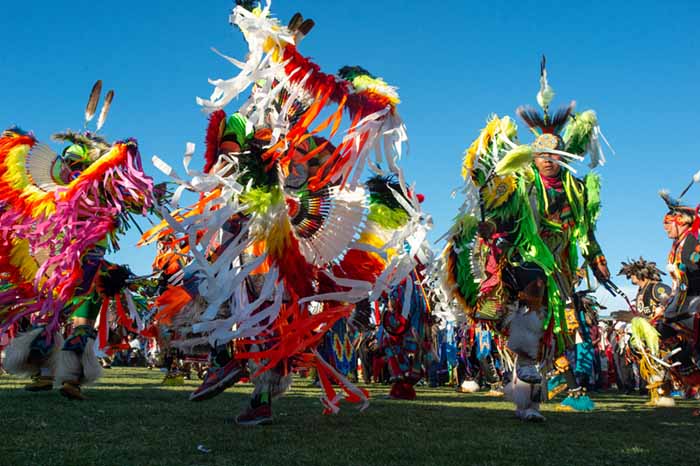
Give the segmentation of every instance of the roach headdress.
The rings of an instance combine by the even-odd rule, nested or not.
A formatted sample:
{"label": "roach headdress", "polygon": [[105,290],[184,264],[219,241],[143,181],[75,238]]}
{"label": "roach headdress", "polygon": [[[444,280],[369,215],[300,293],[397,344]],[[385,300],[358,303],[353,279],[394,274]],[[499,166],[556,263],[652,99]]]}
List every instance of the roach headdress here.
{"label": "roach headdress", "polygon": [[540,88],[537,94],[536,99],[542,111],[529,106],[521,106],[515,111],[518,115],[527,125],[537,138],[531,145],[534,154],[555,154],[563,157],[565,161],[578,160],[583,160],[585,153],[589,154],[591,158],[589,166],[593,168],[604,164],[605,160],[601,145],[601,140],[607,143],[599,128],[595,111],[589,110],[578,114],[574,112],[576,102],[572,101],[567,105],[550,114],[550,104],[555,94],[548,82],[545,56],[543,56],[540,65]]}
{"label": "roach headdress", "polygon": [[657,267],[655,262],[645,260],[641,255],[640,258],[636,260],[629,260],[629,262],[622,262],[622,266],[617,275],[625,275],[628,279],[633,276],[642,279],[646,279],[654,281],[661,281],[661,276],[666,274]]}
{"label": "roach headdress", "polygon": [[549,105],[554,96],[554,92],[547,81],[546,58],[543,55],[540,66],[540,89],[537,95],[537,101],[542,109],[542,112],[530,106],[521,106],[515,111],[537,137],[533,145],[536,152],[546,153],[550,150],[560,150],[564,149],[563,139],[559,134],[567,122],[575,107],[575,102],[572,101],[568,106],[561,108],[551,115],[549,111]]}
{"label": "roach headdress", "polygon": [[695,218],[697,209],[688,205],[683,202],[683,198],[694,184],[700,183],[700,170],[693,175],[691,180],[678,197],[673,197],[668,190],[663,190],[659,191],[659,194],[669,209],[667,215],[685,214]]}

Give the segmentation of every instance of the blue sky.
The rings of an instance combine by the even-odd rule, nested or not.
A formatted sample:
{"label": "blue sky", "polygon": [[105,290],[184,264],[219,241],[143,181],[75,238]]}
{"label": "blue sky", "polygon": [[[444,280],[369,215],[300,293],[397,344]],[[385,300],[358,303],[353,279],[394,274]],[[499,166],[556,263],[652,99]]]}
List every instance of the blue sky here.
{"label": "blue sky", "polygon": [[[642,254],[664,266],[669,244],[660,225],[665,210],[656,190],[667,187],[677,194],[700,166],[696,110],[700,108],[699,39],[700,2],[606,1],[570,2],[547,1],[489,2],[445,1],[440,3],[378,0],[371,2],[301,1],[275,0],[272,11],[285,22],[298,10],[318,23],[299,48],[330,73],[347,64],[359,64],[399,87],[402,103],[399,108],[409,130],[410,152],[403,164],[407,176],[427,198],[423,208],[434,216],[433,240],[446,231],[462,200],[449,198],[452,190],[460,185],[459,169],[463,152],[491,113],[514,115],[514,109],[521,104],[535,104],[540,54],[547,54],[550,83],[557,93],[553,106],[575,99],[579,110],[596,109],[603,130],[616,151],[602,168],[604,209],[597,233],[615,274],[621,260]],[[104,133],[110,139],[137,137],[147,169],[159,180],[163,180],[148,160],[155,153],[179,168],[186,141],[194,141],[202,150],[206,118],[195,105],[195,96],[208,96],[211,91],[206,78],[231,77],[236,70],[209,50],[212,46],[233,57],[243,57],[246,49],[240,32],[227,24],[232,0],[189,1],[127,0],[116,2],[38,0],[23,5],[21,14],[4,14],[0,19],[0,41],[5,51],[0,56],[0,127],[19,125],[46,141],[52,132],[82,126],[83,109],[91,84],[98,78],[117,93]],[[129,263],[137,273],[149,271],[152,251],[135,249],[136,234],[126,236],[115,260]],[[700,187],[693,188],[686,200],[700,203]],[[531,140],[521,123],[521,141]]]}

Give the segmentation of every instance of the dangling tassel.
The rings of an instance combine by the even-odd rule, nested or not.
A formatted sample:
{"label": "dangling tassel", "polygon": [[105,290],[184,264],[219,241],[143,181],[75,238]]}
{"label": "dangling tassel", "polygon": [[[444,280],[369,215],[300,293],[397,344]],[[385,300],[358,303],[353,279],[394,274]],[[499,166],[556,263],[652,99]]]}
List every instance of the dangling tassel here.
{"label": "dangling tassel", "polygon": [[109,330],[108,325],[108,313],[110,301],[110,298],[104,296],[102,303],[101,308],[99,312],[98,335],[99,341],[99,348],[102,352],[107,347]]}

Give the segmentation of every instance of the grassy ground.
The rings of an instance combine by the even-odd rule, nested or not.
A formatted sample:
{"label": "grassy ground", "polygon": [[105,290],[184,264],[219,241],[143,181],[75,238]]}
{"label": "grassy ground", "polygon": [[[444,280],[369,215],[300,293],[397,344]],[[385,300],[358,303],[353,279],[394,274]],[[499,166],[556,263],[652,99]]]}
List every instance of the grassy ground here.
{"label": "grassy ground", "polygon": [[[698,464],[700,420],[689,415],[696,403],[681,402],[677,408],[652,410],[644,406],[643,398],[608,394],[595,396],[599,410],[590,414],[555,412],[556,404],[545,405],[545,424],[524,424],[512,417],[509,403],[480,394],[460,395],[447,388],[420,388],[417,402],[403,402],[381,399],[388,387],[371,386],[373,399],[369,408],[361,414],[348,404],[337,416],[322,416],[318,388],[310,388],[306,380],[297,380],[289,394],[274,404],[275,425],[243,429],[226,421],[246,405],[251,386],[242,383],[209,402],[189,403],[186,396],[198,384],[194,380],[181,387],[160,387],[161,372],[116,368],[108,371],[100,384],[88,390],[89,402],[71,402],[55,392],[32,394],[21,390],[24,381],[6,376],[0,377],[0,465],[290,465],[303,464],[354,465],[462,465],[469,464],[492,465],[669,465]],[[198,444],[211,450],[209,454],[197,450]]]}

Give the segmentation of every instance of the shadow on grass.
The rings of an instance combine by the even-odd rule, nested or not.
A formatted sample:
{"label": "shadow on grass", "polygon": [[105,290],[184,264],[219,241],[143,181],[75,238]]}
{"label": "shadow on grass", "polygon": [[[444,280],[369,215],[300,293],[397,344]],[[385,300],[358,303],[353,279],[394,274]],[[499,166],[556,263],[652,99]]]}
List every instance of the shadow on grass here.
{"label": "shadow on grass", "polygon": [[[23,380],[0,378],[0,464],[17,465],[285,465],[308,464],[357,465],[387,465],[460,464],[507,465],[534,464],[541,466],[568,464],[658,465],[687,464],[700,453],[696,440],[699,423],[690,417],[686,402],[681,409],[655,410],[643,406],[644,398],[609,395],[593,396],[600,410],[584,414],[553,411],[558,403],[544,405],[546,424],[526,424],[514,418],[509,402],[483,394],[463,395],[446,388],[419,388],[417,402],[380,399],[388,391],[386,386],[367,386],[373,396],[370,407],[362,413],[346,402],[337,416],[322,416],[319,398],[321,390],[299,379],[288,395],[274,402],[275,424],[266,427],[246,428],[225,422],[246,406],[253,385],[241,383],[210,401],[194,403],[186,400],[199,381],[188,381],[182,386],[160,387],[161,373],[132,369],[112,369],[98,386],[87,388],[88,402],[71,402],[55,392],[33,394],[21,390]],[[668,448],[672,443],[684,448]]]}

